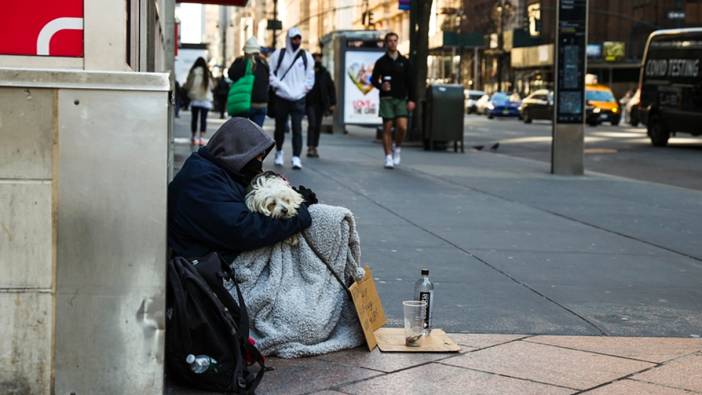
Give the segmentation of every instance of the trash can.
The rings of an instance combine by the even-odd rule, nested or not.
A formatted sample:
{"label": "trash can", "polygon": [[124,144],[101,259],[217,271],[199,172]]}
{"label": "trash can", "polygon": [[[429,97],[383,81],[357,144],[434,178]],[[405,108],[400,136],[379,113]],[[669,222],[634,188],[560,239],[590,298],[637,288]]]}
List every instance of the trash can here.
{"label": "trash can", "polygon": [[426,101],[424,109],[424,137],[425,149],[429,150],[434,149],[439,146],[445,147],[448,142],[453,142],[454,146],[454,152],[458,152],[458,144],[460,140],[461,152],[464,152],[464,139],[463,135],[464,117],[464,86],[457,84],[439,84],[427,86]]}

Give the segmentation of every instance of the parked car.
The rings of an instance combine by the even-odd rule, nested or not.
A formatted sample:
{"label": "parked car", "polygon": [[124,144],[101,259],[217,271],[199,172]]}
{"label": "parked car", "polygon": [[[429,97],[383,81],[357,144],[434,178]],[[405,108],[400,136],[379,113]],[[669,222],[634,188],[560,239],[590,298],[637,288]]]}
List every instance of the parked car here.
{"label": "parked car", "polygon": [[666,146],[670,136],[678,132],[689,133],[696,136],[702,134],[702,43],[702,28],[687,28],[685,29],[663,30],[655,31],[649,36],[645,50],[639,86],[641,91],[639,109],[641,121],[646,125],[649,138],[654,146]]}
{"label": "parked car", "polygon": [[637,89],[635,93],[632,96],[626,103],[623,110],[625,122],[635,127],[640,123],[639,113],[640,93],[640,89]]}
{"label": "parked car", "polygon": [[476,102],[476,112],[477,114],[486,115],[490,104],[490,95],[484,94],[486,95],[481,96]]}
{"label": "parked car", "polygon": [[497,116],[500,117],[519,117],[519,107],[521,103],[518,95],[509,95],[503,92],[497,92],[490,95],[490,100],[487,106],[487,115],[490,120]]}
{"label": "parked car", "polygon": [[534,120],[552,120],[554,115],[553,102],[554,104],[553,92],[546,89],[542,89],[533,92],[524,99],[519,109],[520,116],[524,123],[530,123]]}
{"label": "parked car", "polygon": [[465,90],[464,92],[466,103],[465,102],[466,113],[469,114],[473,113],[477,113],[477,101],[486,94],[484,91],[474,90]]}
{"label": "parked car", "polygon": [[596,126],[604,122],[609,122],[615,126],[619,124],[621,119],[621,109],[610,88],[606,86],[597,84],[586,85],[585,97],[586,103],[586,122],[592,126]]}

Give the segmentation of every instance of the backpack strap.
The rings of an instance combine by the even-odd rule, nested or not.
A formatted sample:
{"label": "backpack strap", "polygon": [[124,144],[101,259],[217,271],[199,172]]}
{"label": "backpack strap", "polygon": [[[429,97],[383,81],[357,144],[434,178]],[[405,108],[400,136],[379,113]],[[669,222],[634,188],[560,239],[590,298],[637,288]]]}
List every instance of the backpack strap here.
{"label": "backpack strap", "polygon": [[282,48],[279,53],[279,57],[278,55],[276,70],[275,68],[274,75],[278,76],[277,75],[279,70],[282,64],[282,63],[286,50],[285,48]]}
{"label": "backpack strap", "polygon": [[302,57],[303,58],[303,62],[306,70],[307,66],[307,58],[305,54],[304,50],[299,50],[292,62],[286,71],[280,79],[282,81],[288,73],[293,67],[298,58]]}

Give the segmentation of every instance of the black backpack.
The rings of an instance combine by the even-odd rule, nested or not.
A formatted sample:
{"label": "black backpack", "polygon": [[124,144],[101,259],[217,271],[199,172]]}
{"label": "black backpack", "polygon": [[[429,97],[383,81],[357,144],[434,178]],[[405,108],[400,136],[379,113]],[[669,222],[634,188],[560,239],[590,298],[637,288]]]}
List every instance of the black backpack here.
{"label": "black backpack", "polygon": [[[253,394],[265,371],[264,359],[258,350],[249,341],[249,321],[245,305],[231,268],[214,252],[203,258],[191,261],[181,257],[176,257],[169,260],[167,270],[166,347],[166,368],[169,379],[179,384],[204,390],[246,394]],[[195,373],[186,359],[189,355],[209,357],[217,361],[202,373]],[[226,288],[235,288],[238,296],[238,304]],[[259,364],[258,372],[253,373],[252,364]]]}

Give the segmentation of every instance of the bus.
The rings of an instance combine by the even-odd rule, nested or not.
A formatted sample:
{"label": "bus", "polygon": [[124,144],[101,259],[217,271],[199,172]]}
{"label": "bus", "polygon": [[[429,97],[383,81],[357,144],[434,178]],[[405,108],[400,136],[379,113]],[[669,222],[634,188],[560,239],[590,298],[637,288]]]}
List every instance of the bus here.
{"label": "bus", "polygon": [[667,145],[670,136],[679,133],[688,133],[696,136],[702,133],[702,28],[694,28],[663,30],[655,31],[649,36],[644,54],[639,85],[640,91],[640,99],[639,108],[641,120],[647,127],[647,132],[653,146],[661,147]]}

